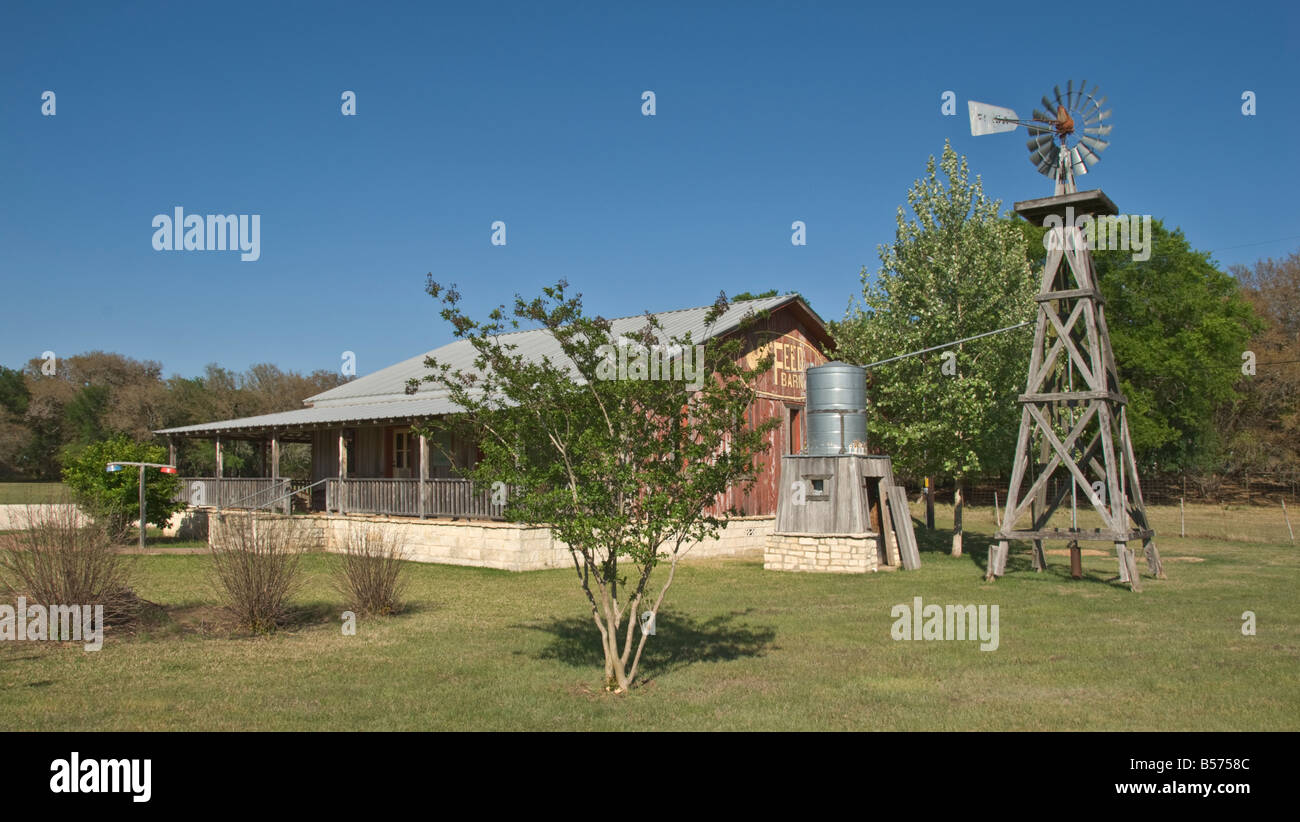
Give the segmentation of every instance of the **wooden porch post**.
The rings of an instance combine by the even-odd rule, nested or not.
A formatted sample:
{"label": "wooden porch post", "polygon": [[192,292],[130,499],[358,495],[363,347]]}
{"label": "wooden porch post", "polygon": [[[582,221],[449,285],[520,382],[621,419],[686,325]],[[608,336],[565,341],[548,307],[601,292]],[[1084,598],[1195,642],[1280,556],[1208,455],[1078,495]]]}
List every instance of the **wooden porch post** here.
{"label": "wooden porch post", "polygon": [[169,437],[168,439],[169,457],[169,465],[174,466],[176,465],[176,454],[177,452],[175,440]]}
{"label": "wooden porch post", "polygon": [[[274,496],[279,496],[279,482],[274,482],[280,478],[279,464],[280,458],[280,442],[278,433],[272,433],[270,439],[270,469],[273,491]],[[283,501],[284,513],[289,513],[288,505],[292,502],[286,497]]]}
{"label": "wooden porch post", "polygon": [[425,492],[428,475],[428,461],[429,451],[427,438],[422,432],[419,436],[419,462],[420,460],[418,491],[418,514],[422,520],[426,515],[425,506]]}
{"label": "wooden porch post", "polygon": [[221,507],[223,464],[223,450],[221,438],[218,435],[215,439],[215,493],[216,497],[215,506],[219,511]]}
{"label": "wooden porch post", "polygon": [[347,475],[347,448],[345,436],[345,429],[341,427],[339,430],[338,441],[338,464],[339,496],[337,502],[338,511],[341,514],[345,513],[345,482]]}

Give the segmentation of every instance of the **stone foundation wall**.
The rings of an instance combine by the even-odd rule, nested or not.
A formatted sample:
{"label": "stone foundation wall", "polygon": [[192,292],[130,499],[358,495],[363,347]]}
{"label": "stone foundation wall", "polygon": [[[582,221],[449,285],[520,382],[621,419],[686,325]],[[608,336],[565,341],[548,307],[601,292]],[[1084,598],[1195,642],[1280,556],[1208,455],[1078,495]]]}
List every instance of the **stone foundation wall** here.
{"label": "stone foundation wall", "polygon": [[833,573],[864,573],[878,571],[878,534],[842,534],[838,535],[782,534],[773,533],[768,539],[764,551],[764,568],[768,570]]}
{"label": "stone foundation wall", "polygon": [[[30,525],[30,519],[34,517],[39,521],[43,517],[55,516],[75,509],[75,505],[58,503],[41,503],[32,505],[22,504],[12,504],[0,505],[0,530],[26,530]],[[88,525],[93,521],[81,511],[76,510],[77,522],[82,525]]]}
{"label": "stone foundation wall", "polygon": [[[408,558],[414,561],[494,568],[513,571],[522,571],[572,567],[572,558],[566,546],[554,537],[549,528],[491,521],[422,520],[405,517],[323,514],[292,516],[296,542],[306,548],[336,551],[345,550],[350,529],[370,525],[388,530],[402,546]],[[716,540],[707,540],[691,546],[685,556],[690,559],[724,556],[759,555],[773,529],[774,516],[738,518],[730,522]],[[227,512],[220,518],[214,514],[209,518],[209,542],[223,538],[223,529],[245,517],[247,513]]]}

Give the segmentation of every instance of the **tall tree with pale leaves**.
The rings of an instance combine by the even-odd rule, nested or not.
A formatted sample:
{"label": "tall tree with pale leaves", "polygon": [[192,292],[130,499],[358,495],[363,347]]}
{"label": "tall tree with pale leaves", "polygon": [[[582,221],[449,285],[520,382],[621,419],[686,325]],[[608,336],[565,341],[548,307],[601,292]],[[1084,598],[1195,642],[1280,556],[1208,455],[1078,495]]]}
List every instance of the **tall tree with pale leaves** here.
{"label": "tall tree with pale leaves", "polygon": [[[1033,319],[1037,284],[1029,265],[1024,232],[1000,212],[1001,203],[985,197],[980,177],[970,178],[967,162],[946,143],[940,161],[930,156],[924,177],[915,181],[907,196],[911,217],[899,206],[895,242],[879,248],[881,267],[874,275],[862,268],[862,298],[851,301],[845,320],[833,326],[841,358],[864,364],[941,345]],[[1019,418],[1017,395],[1023,390],[1032,335],[1030,326],[872,368],[868,375],[871,441],[891,455],[901,474],[915,476],[953,476],[956,487],[952,554],[962,553],[962,503],[967,479],[1007,469],[1012,459]]]}

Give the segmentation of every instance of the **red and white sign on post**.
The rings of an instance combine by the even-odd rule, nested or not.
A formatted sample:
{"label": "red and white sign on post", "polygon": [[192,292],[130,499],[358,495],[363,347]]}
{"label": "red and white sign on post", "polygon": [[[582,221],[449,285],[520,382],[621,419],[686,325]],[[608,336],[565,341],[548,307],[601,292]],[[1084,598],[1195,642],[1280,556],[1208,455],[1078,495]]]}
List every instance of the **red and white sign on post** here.
{"label": "red and white sign on post", "polygon": [[143,551],[145,547],[146,521],[145,468],[155,467],[165,474],[177,474],[177,469],[174,465],[142,462],[116,461],[106,464],[106,471],[112,473],[120,471],[127,466],[137,466],[139,473],[139,510],[140,514],[139,529],[139,547]]}

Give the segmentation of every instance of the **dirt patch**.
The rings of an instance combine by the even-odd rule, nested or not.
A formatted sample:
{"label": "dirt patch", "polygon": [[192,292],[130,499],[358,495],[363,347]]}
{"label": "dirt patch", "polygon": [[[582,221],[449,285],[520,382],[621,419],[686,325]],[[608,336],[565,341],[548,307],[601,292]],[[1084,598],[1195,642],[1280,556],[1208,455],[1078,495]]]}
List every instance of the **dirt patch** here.
{"label": "dirt patch", "polygon": [[1203,562],[1206,560],[1202,557],[1188,556],[1178,556],[1174,557],[1163,557],[1161,558],[1163,562]]}
{"label": "dirt patch", "polygon": [[[1102,557],[1109,556],[1110,552],[1105,550],[1089,548],[1080,548],[1081,556]],[[1063,549],[1045,549],[1045,554],[1053,556],[1070,556],[1070,550],[1067,548]]]}

